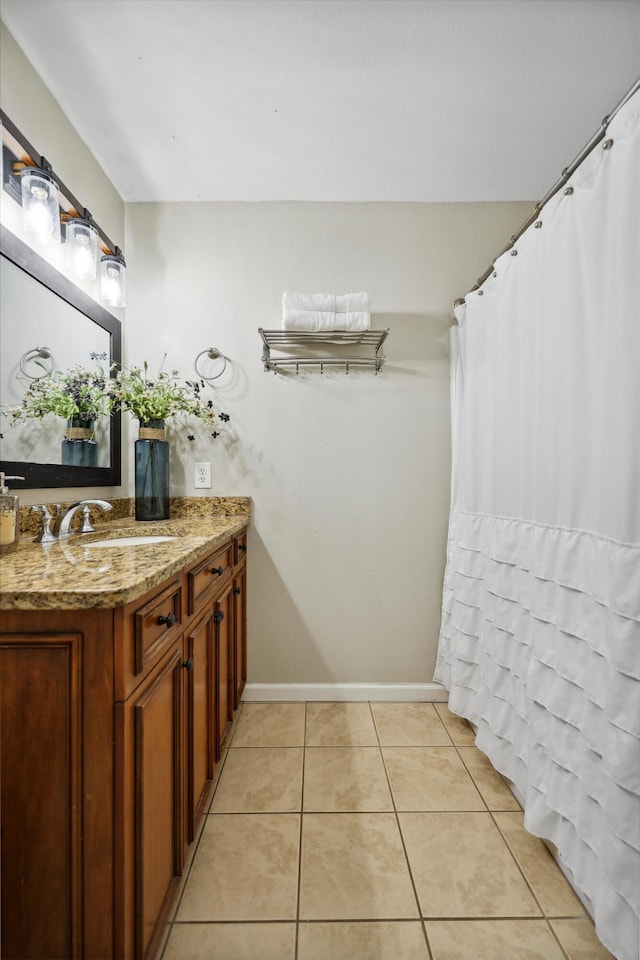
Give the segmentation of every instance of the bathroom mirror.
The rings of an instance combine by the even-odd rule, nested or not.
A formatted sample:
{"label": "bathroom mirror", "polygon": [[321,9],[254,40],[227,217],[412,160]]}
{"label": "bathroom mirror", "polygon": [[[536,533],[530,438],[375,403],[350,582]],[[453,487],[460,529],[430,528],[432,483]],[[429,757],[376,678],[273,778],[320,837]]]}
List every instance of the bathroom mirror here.
{"label": "bathroom mirror", "polygon": [[[40,360],[46,367],[64,370],[80,362],[89,369],[97,363],[107,372],[113,362],[121,363],[121,325],[119,321],[3,226],[0,226],[0,405],[20,403],[31,377],[41,376],[44,371],[37,363],[36,349],[46,347],[51,353],[51,359]],[[66,422],[50,414],[42,420],[30,420],[25,425],[9,428],[6,417],[0,418],[0,469],[7,474],[24,476],[24,482],[12,481],[10,486],[16,490],[47,487],[114,486],[121,483],[121,424],[119,415],[99,421],[96,426],[99,455],[97,466],[74,466],[61,464],[61,448]]]}

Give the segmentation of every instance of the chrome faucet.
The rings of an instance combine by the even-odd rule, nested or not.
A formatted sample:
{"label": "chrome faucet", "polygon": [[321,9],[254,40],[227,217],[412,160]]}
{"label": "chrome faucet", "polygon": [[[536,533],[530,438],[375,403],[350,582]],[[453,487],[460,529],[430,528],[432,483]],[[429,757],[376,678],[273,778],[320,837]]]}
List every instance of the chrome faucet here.
{"label": "chrome faucet", "polygon": [[58,538],[63,539],[72,535],[71,526],[71,522],[77,510],[81,508],[83,512],[83,521],[81,529],[77,532],[82,533],[93,532],[95,528],[90,524],[90,505],[96,505],[107,511],[112,509],[112,505],[106,501],[99,499],[87,499],[73,504],[69,507],[62,518],[59,529]]}

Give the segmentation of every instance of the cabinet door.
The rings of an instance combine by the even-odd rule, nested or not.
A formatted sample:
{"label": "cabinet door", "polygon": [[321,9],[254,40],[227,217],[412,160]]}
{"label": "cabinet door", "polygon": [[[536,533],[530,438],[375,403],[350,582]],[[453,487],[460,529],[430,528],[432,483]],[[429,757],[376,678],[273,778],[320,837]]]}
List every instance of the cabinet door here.
{"label": "cabinet door", "polygon": [[234,597],[232,591],[232,582],[216,602],[214,612],[216,659],[216,689],[217,695],[216,714],[217,718],[216,729],[216,763],[221,759],[223,746],[233,718],[233,627]]}
{"label": "cabinet door", "polygon": [[121,715],[123,746],[124,836],[122,846],[125,860],[123,894],[124,941],[117,956],[143,959],[155,950],[182,871],[183,834],[182,821],[183,733],[183,654],[181,642],[160,664],[125,703],[116,704],[117,715]]}
{"label": "cabinet door", "polygon": [[195,838],[198,824],[208,798],[214,772],[215,758],[215,663],[213,610],[209,610],[188,632],[185,643],[187,696],[186,701],[187,727],[186,761],[187,771],[187,842],[191,843]]}
{"label": "cabinet door", "polygon": [[2,908],[2,957],[36,960],[85,957],[81,932],[81,805],[80,788],[81,760],[80,699],[79,694],[81,633],[48,634],[3,635],[0,645],[0,768],[2,823],[1,862]]}
{"label": "cabinet door", "polygon": [[234,578],[233,588],[234,606],[234,709],[238,708],[246,681],[247,673],[246,628],[246,568],[241,568]]}

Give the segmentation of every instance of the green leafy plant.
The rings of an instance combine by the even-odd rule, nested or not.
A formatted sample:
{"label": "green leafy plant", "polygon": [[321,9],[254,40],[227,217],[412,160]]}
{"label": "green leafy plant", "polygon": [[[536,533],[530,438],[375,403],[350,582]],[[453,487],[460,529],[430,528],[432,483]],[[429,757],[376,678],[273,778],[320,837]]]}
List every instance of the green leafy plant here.
{"label": "green leafy plant", "polygon": [[99,418],[110,413],[112,404],[111,391],[112,381],[102,369],[88,370],[80,363],[64,371],[56,371],[52,375],[30,382],[21,404],[6,406],[1,409],[2,414],[9,419],[9,426],[14,427],[33,419],[42,419],[50,414],[70,420],[79,419],[89,427]]}
{"label": "green leafy plant", "polygon": [[[221,421],[226,421],[230,418],[225,414],[216,414],[212,400],[205,400],[202,394],[204,381],[178,381],[179,373],[175,370],[170,373],[160,372],[153,378],[149,378],[148,365],[145,361],[142,366],[133,366],[127,370],[122,369],[115,375],[112,405],[114,410],[127,411],[143,422],[179,417],[186,421],[190,417],[196,417],[209,426],[214,425],[217,415]],[[213,436],[218,436],[214,430]],[[190,434],[189,439],[194,439]]]}

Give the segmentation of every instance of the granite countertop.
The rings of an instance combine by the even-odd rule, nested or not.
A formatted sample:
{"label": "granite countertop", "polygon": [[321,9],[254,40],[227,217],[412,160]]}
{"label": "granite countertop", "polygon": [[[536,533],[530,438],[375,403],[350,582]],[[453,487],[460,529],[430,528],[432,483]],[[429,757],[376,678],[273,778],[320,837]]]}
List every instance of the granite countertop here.
{"label": "granite countertop", "polygon": [[[45,544],[23,540],[15,551],[0,557],[0,609],[57,609],[112,608],[128,603],[198,559],[247,525],[250,519],[250,498],[232,498],[231,509],[222,513],[226,505],[194,498],[179,501],[175,516],[173,501],[171,519],[165,521],[139,522],[129,515],[104,523],[95,523],[95,532]],[[142,545],[93,549],[86,544],[101,539],[150,535],[176,536],[175,540]]]}

